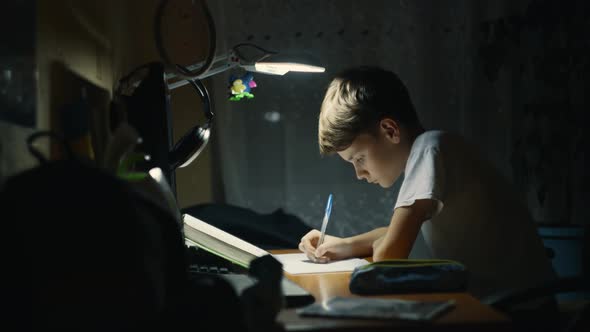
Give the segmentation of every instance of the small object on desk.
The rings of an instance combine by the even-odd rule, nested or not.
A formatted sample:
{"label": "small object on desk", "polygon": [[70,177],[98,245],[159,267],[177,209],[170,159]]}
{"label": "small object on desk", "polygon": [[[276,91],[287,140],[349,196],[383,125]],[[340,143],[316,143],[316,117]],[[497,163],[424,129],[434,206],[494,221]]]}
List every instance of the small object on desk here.
{"label": "small object on desk", "polygon": [[254,259],[251,263],[248,271],[249,275],[257,279],[256,283],[242,291],[240,296],[243,306],[245,320],[249,330],[254,331],[258,330],[267,331],[278,331],[282,330],[276,320],[277,315],[285,305],[285,298],[283,293],[281,281],[283,277],[282,264],[272,256],[267,255]]}
{"label": "small object on desk", "polygon": [[297,310],[298,314],[304,316],[320,316],[341,318],[382,319],[394,319],[414,321],[430,321],[451,309],[455,306],[454,300],[440,301],[415,301],[395,299],[370,298],[358,297],[351,298],[343,297],[334,297],[324,303],[314,303]]}
{"label": "small object on desk", "polygon": [[353,294],[370,295],[428,292],[448,292],[465,291],[468,283],[468,269],[458,261],[439,259],[391,259],[371,263],[354,269],[349,284],[349,289]]}

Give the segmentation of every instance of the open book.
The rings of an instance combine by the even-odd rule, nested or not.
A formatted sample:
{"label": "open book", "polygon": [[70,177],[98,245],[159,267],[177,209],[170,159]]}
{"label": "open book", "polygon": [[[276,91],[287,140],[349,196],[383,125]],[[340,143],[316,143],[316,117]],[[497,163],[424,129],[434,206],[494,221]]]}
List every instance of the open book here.
{"label": "open book", "polygon": [[[251,261],[258,257],[271,254],[270,253],[237,237],[211,225],[199,219],[187,214],[182,215],[184,228],[185,240],[188,245],[196,246],[243,267],[248,268]],[[284,271],[291,274],[335,272],[353,271],[355,267],[368,264],[367,260],[355,258],[322,264],[312,262],[302,253],[295,254],[278,254],[273,256],[283,264]]]}

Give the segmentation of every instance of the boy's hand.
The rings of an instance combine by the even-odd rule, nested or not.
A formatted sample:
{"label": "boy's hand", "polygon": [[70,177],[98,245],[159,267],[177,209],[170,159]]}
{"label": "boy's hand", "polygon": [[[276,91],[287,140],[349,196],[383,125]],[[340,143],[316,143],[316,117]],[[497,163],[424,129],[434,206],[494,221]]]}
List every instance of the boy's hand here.
{"label": "boy's hand", "polygon": [[325,235],[323,244],[317,248],[317,246],[321,233],[317,230],[312,230],[303,237],[299,245],[299,250],[305,253],[310,260],[317,263],[326,263],[332,260],[342,259],[350,257],[350,253],[351,251],[350,246],[344,239],[333,236]]}
{"label": "boy's hand", "polygon": [[[314,229],[303,236],[299,244],[299,250],[306,254],[309,259],[314,262],[327,262],[327,258],[320,258],[315,255],[317,250],[317,244],[321,235],[320,231]],[[324,243],[329,240],[329,235],[325,235],[324,239]]]}

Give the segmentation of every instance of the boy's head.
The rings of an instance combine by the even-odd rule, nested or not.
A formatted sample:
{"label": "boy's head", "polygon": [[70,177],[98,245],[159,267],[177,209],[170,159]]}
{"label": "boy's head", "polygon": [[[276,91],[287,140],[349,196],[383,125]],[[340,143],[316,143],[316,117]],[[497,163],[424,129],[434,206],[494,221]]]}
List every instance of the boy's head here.
{"label": "boy's head", "polygon": [[319,147],[322,154],[338,153],[342,158],[353,163],[358,178],[377,183],[384,187],[389,187],[402,172],[405,161],[404,156],[409,150],[408,145],[412,144],[405,139],[422,128],[406,87],[395,73],[376,67],[362,66],[348,69],[336,75],[327,89],[321,108],[319,119]]}

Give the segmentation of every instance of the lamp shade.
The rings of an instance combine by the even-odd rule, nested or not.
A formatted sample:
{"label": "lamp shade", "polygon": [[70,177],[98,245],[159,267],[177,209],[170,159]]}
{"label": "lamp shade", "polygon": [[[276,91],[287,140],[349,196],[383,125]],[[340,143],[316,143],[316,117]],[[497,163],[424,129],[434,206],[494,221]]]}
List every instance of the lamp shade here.
{"label": "lamp shade", "polygon": [[276,75],[283,75],[289,72],[299,72],[318,73],[325,72],[325,68],[318,65],[320,63],[314,57],[308,54],[302,54],[299,52],[287,52],[283,53],[269,55],[260,60],[253,63],[244,64],[240,65],[248,71]]}

